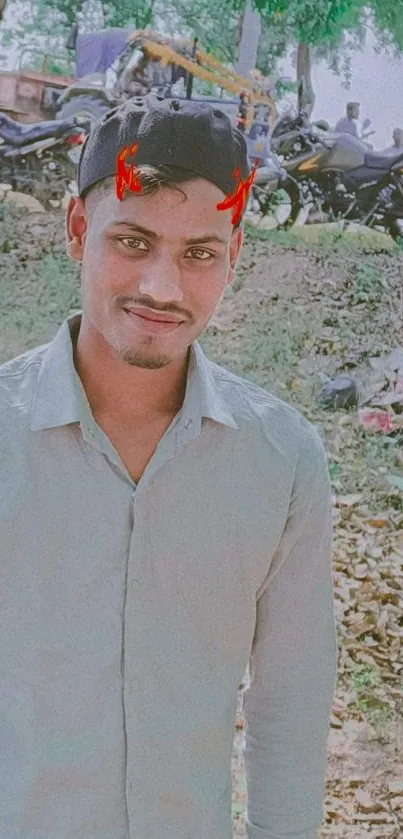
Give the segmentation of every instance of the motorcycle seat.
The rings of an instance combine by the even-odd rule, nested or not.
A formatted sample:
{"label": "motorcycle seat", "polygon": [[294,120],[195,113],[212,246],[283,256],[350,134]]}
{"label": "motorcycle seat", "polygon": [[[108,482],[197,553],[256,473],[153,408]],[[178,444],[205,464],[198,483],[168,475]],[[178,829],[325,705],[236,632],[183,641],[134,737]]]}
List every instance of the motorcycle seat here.
{"label": "motorcycle seat", "polygon": [[365,159],[365,163],[369,168],[376,169],[384,169],[389,170],[394,163],[401,158],[403,162],[403,148],[402,151],[399,151],[395,154],[386,154],[386,156],[384,152],[370,152],[366,154]]}
{"label": "motorcycle seat", "polygon": [[8,143],[16,147],[21,147],[29,143],[54,136],[57,137],[72,129],[78,127],[74,117],[62,120],[45,121],[31,124],[22,124],[10,118],[7,114],[0,112],[0,137]]}

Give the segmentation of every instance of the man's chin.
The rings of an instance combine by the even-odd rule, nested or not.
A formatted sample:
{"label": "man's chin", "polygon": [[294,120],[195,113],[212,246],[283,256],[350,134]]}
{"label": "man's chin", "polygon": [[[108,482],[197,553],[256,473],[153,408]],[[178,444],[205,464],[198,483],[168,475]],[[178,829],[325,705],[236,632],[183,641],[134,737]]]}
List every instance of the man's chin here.
{"label": "man's chin", "polygon": [[173,360],[171,355],[164,354],[151,350],[147,351],[130,348],[119,352],[120,358],[127,364],[134,367],[145,369],[160,369],[165,367],[172,363]]}

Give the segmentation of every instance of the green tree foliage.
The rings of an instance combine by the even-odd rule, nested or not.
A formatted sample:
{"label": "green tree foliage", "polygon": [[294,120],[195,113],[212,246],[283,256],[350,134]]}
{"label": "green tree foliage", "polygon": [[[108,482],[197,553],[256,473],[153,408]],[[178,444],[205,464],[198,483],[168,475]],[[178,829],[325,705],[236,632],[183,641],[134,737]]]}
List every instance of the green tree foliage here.
{"label": "green tree foliage", "polygon": [[173,35],[179,32],[186,36],[197,37],[202,48],[211,53],[221,61],[232,64],[236,59],[239,36],[239,23],[240,13],[235,10],[233,0],[191,0],[172,0],[164,6],[164,22],[167,26],[167,34]]}
{"label": "green tree foliage", "polygon": [[344,30],[354,28],[359,24],[366,0],[254,0],[255,7],[260,11],[268,15],[282,19],[287,27],[292,29],[297,41],[307,43],[312,45],[326,43],[336,46],[339,42]]}
{"label": "green tree foliage", "polygon": [[[344,76],[347,84],[350,70],[351,55],[364,44],[366,24],[370,24],[377,37],[379,48],[395,52],[403,51],[403,25],[402,0],[252,0],[253,6],[260,13],[262,28],[256,67],[266,76],[275,74],[276,66],[289,47],[304,44],[312,47],[312,56],[326,59],[333,71]],[[236,64],[240,35],[240,22],[245,6],[245,0],[101,0],[97,22],[92,24],[87,15],[85,30],[116,26],[142,28],[153,27],[162,22],[165,34],[199,37],[199,44],[229,66]],[[87,0],[28,0],[33,12],[23,16],[13,31],[1,29],[3,43],[26,43],[27,38],[44,45],[49,52],[55,52],[64,44],[73,25],[79,20],[81,29],[85,17],[83,10],[89,5]]]}
{"label": "green tree foliage", "polygon": [[[346,31],[360,31],[367,20],[368,12],[371,15],[376,33],[382,45],[394,44],[398,50],[403,50],[403,9],[400,0],[253,0],[254,7],[268,19],[272,19],[273,25],[282,26],[298,41],[315,46],[327,45],[328,48],[337,48],[342,44]],[[241,8],[245,0],[234,0],[234,4]]]}
{"label": "green tree foliage", "polygon": [[[144,28],[152,24],[155,4],[156,0],[116,0],[116,2],[102,2],[101,4],[105,26],[112,27],[124,27],[132,25],[138,28]],[[60,14],[67,27],[72,27],[86,6],[85,0],[37,0],[37,17],[38,23],[45,16],[55,12]]]}
{"label": "green tree foliage", "polygon": [[[43,70],[43,54],[54,55],[56,60],[48,59],[46,66],[49,71],[56,73],[73,72],[73,57],[66,47],[66,43],[74,25],[79,22],[80,31],[93,31],[108,27],[123,27],[144,28],[153,24],[154,8],[159,1],[161,7],[163,0],[112,0],[112,2],[100,2],[84,0],[27,0],[17,3],[16,20],[11,28],[0,27],[0,42],[5,47],[12,45],[24,49],[22,65]],[[27,45],[32,46],[32,51],[26,49]]]}
{"label": "green tree foliage", "polygon": [[61,24],[69,28],[73,26],[77,19],[77,14],[81,11],[83,4],[83,0],[57,0],[54,2],[47,2],[47,0],[38,0],[36,7],[36,20],[37,24],[41,29],[50,12],[52,18],[54,12],[59,13],[58,17]]}
{"label": "green tree foliage", "polygon": [[116,2],[102,2],[105,24],[108,27],[125,27],[133,25],[133,27],[142,29],[151,26],[154,22],[154,18],[156,7],[156,0],[116,0]]}
{"label": "green tree foliage", "polygon": [[370,6],[373,16],[374,23],[381,46],[388,48],[390,45],[395,51],[399,53],[403,51],[403,8],[401,2],[397,0],[393,3],[388,0],[371,0]]}
{"label": "green tree foliage", "polygon": [[[325,58],[333,71],[344,76],[344,84],[348,87],[351,77],[351,61],[354,51],[363,47],[365,40],[366,30],[369,25],[376,36],[379,51],[386,49],[395,53],[403,52],[403,10],[401,0],[252,0],[254,8],[259,11],[268,29],[276,33],[279,57],[284,54],[283,46],[298,46],[298,57],[304,55],[307,60],[306,66],[298,60],[298,81],[304,77],[309,99],[314,99],[310,75],[310,55],[314,58]],[[234,0],[234,6],[242,8],[245,0]]]}

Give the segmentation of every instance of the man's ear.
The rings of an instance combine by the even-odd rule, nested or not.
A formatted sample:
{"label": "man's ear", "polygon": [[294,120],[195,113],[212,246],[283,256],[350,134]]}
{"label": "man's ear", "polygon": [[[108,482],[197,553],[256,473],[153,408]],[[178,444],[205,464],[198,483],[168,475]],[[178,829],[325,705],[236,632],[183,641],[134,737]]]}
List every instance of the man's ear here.
{"label": "man's ear", "polygon": [[84,249],[88,226],[88,220],[85,205],[83,199],[79,197],[71,196],[67,209],[66,218],[66,244],[68,256],[73,260],[81,262],[83,258]]}
{"label": "man's ear", "polygon": [[227,279],[227,284],[231,283],[234,279],[236,267],[240,253],[243,242],[243,227],[238,227],[233,231],[230,244],[230,266]]}

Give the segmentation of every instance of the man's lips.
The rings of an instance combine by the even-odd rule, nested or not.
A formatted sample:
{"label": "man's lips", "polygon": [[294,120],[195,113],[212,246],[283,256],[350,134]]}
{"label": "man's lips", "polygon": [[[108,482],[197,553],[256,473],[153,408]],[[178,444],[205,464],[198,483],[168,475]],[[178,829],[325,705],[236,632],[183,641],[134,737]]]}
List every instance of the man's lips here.
{"label": "man's lips", "polygon": [[157,313],[150,309],[145,308],[123,307],[127,311],[140,317],[146,320],[154,322],[169,323],[180,323],[183,319],[171,316],[164,313]]}

